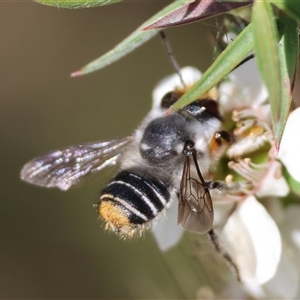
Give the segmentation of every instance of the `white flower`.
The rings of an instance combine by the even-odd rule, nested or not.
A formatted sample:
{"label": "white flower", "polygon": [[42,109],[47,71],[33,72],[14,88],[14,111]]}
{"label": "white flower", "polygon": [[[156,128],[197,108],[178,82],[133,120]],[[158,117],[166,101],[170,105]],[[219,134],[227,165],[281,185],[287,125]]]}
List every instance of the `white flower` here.
{"label": "white flower", "polygon": [[300,140],[298,136],[300,127],[300,108],[295,109],[289,116],[287,121],[282,139],[278,156],[285,166],[290,175],[297,181],[300,182],[300,157],[299,153],[300,145]]}
{"label": "white flower", "polygon": [[[292,298],[300,295],[298,291],[300,274],[300,227],[299,219],[300,207],[297,206],[297,215],[293,214],[290,209],[282,208],[279,199],[288,196],[290,189],[281,171],[283,163],[290,174],[296,181],[300,182],[300,157],[298,153],[300,146],[296,132],[300,126],[300,108],[289,115],[278,158],[276,153],[270,118],[270,107],[267,101],[268,93],[260,79],[254,58],[229,74],[229,80],[219,85],[219,102],[222,115],[236,124],[233,132],[235,143],[227,150],[227,155],[230,162],[226,182],[231,183],[231,172],[248,182],[252,183],[252,189],[246,185],[237,193],[227,194],[210,191],[214,202],[215,218],[214,226],[222,231],[222,239],[226,242],[225,247],[239,267],[245,290],[253,296],[260,298]],[[154,236],[161,250],[165,251],[176,245],[184,231],[180,226],[176,226],[178,199],[174,199],[172,204],[166,213],[166,218],[161,218],[153,229]],[[177,75],[173,75],[161,82],[154,94],[154,103],[153,108],[158,107],[161,99],[165,94],[181,83]],[[183,69],[183,81],[188,80],[188,86],[201,77],[201,73],[193,68],[189,67]],[[234,203],[238,203],[235,211],[227,218]],[[267,201],[263,199],[268,199],[268,206],[263,206]],[[277,220],[279,214],[282,217]],[[274,214],[275,210],[280,213]],[[274,220],[278,221],[278,226]]]}
{"label": "white flower", "polygon": [[221,84],[219,89],[220,95],[219,101],[221,108],[227,111],[231,111],[234,109],[239,109],[247,107],[260,107],[266,100],[268,96],[267,90],[260,79],[260,76],[254,59],[252,59],[240,66],[232,72],[229,75],[230,80]]}
{"label": "white flower", "polygon": [[263,284],[272,278],[274,275],[278,266],[281,254],[281,239],[279,231],[274,221],[263,206],[258,202],[254,196],[249,196],[237,208],[227,222],[224,228],[223,233],[233,250],[233,256],[240,269],[242,280],[247,281],[248,278],[252,279],[256,279],[259,284]]}
{"label": "white flower", "polygon": [[[227,151],[232,160],[230,167],[245,179],[251,181],[254,185],[252,194],[239,202],[238,207],[228,220],[223,230],[223,236],[231,250],[231,255],[235,258],[240,270],[245,287],[252,296],[260,298],[280,298],[284,299],[296,297],[299,284],[300,264],[295,264],[291,250],[287,245],[285,238],[269,213],[256,198],[271,197],[269,210],[272,211],[272,206],[278,206],[278,198],[287,196],[289,192],[289,187],[281,171],[281,164],[277,158],[270,121],[270,107],[265,101],[268,96],[266,90],[260,81],[254,60],[251,60],[230,74],[230,81],[222,84],[220,88],[222,107],[225,113],[234,110],[233,120],[237,122],[236,137],[236,143]],[[295,136],[300,124],[300,111],[294,111],[289,118],[282,141],[279,157],[286,167],[288,171],[296,180],[300,181],[300,157],[297,153],[298,141]],[[265,152],[265,160],[257,165],[246,157],[265,145],[271,148]],[[287,210],[280,208],[283,221],[287,218],[293,224],[293,219],[287,216]]]}
{"label": "white flower", "polygon": [[152,233],[155,239],[160,250],[164,252],[168,250],[177,245],[184,231],[182,226],[177,225],[178,205],[178,199],[174,199],[167,211],[166,216],[162,216],[155,225],[152,229]]}

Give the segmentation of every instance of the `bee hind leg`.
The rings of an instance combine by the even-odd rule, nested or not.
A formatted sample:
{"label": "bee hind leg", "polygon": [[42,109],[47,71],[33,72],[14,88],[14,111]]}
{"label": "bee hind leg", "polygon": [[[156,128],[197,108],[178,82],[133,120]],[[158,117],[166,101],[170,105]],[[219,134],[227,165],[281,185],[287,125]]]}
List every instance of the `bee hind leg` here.
{"label": "bee hind leg", "polygon": [[210,229],[207,234],[208,237],[214,249],[222,256],[233,271],[235,274],[236,278],[238,282],[242,282],[240,275],[239,269],[238,267],[230,255],[223,247],[220,242],[220,239],[218,235],[215,231],[214,229]]}
{"label": "bee hind leg", "polygon": [[[215,189],[222,193],[234,195],[246,195],[253,187],[251,183],[244,181],[235,182],[229,181],[231,182],[219,181],[207,181],[206,184],[209,189]],[[232,270],[235,275],[238,282],[242,282],[238,266],[236,264],[231,256],[224,248],[221,243],[219,236],[212,227],[207,234],[209,239],[213,247],[225,260]],[[238,204],[238,200],[233,202],[233,206],[229,211],[227,216],[225,219],[225,223],[235,210]]]}

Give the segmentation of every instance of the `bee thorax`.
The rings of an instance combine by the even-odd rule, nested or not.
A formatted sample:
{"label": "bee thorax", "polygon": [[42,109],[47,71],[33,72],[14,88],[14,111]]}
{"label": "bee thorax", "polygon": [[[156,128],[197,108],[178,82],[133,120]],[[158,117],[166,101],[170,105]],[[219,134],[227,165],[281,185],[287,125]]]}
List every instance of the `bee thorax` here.
{"label": "bee thorax", "polygon": [[178,154],[182,154],[183,149],[185,140],[187,140],[189,136],[187,131],[185,130],[186,126],[186,119],[179,114],[175,113],[168,116],[161,117],[154,120],[148,125],[143,135],[140,145],[140,151],[141,155],[149,164],[154,165],[162,166],[166,164],[170,166],[170,161],[178,156]]}

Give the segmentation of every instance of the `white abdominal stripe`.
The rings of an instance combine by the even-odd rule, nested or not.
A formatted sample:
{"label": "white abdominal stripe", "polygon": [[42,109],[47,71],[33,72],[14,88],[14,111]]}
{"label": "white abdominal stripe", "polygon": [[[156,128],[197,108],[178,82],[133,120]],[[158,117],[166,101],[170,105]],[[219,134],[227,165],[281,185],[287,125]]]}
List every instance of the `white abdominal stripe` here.
{"label": "white abdominal stripe", "polygon": [[104,201],[109,201],[120,208],[131,224],[141,225],[154,219],[166,206],[170,199],[170,194],[165,184],[154,177],[144,176],[128,171],[122,171],[112,180],[102,192],[100,199],[101,200],[100,205]]}

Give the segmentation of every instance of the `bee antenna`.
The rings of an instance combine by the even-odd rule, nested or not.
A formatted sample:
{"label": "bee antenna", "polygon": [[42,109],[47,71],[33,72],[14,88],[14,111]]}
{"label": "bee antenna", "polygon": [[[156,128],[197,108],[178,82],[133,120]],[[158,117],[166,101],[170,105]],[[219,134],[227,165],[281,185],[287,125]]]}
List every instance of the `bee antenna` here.
{"label": "bee antenna", "polygon": [[185,85],[180,71],[180,67],[176,59],[172,50],[172,48],[166,35],[164,31],[160,31],[160,35],[162,39],[163,43],[164,46],[171,63],[171,64],[174,68],[179,77],[181,82],[184,87]]}

